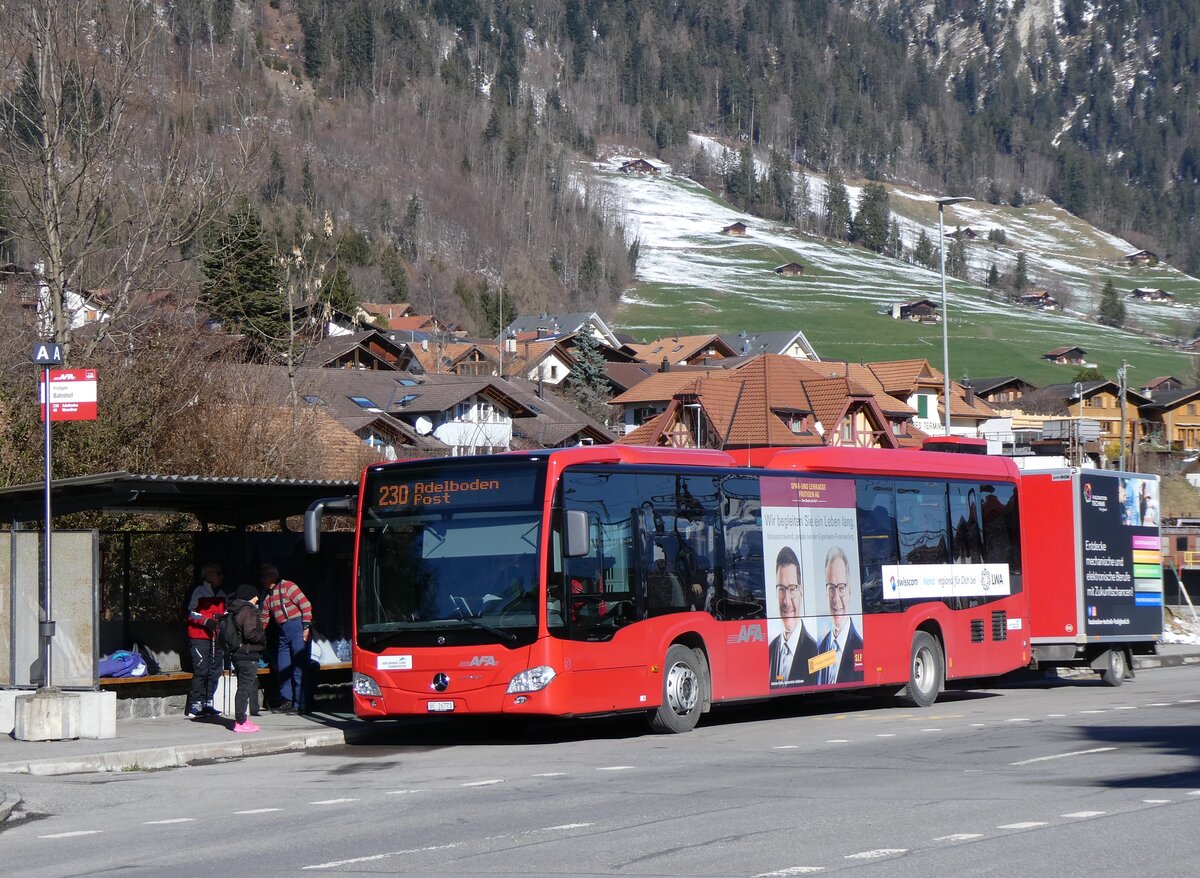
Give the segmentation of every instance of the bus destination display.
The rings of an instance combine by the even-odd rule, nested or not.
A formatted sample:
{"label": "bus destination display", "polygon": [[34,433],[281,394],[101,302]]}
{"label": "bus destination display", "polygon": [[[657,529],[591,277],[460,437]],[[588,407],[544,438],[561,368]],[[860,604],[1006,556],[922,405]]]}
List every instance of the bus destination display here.
{"label": "bus destination display", "polygon": [[537,471],[521,469],[509,469],[481,474],[477,469],[468,476],[465,471],[463,477],[457,479],[454,473],[445,471],[393,472],[381,473],[367,495],[375,506],[389,512],[467,509],[526,504],[534,501],[538,482]]}

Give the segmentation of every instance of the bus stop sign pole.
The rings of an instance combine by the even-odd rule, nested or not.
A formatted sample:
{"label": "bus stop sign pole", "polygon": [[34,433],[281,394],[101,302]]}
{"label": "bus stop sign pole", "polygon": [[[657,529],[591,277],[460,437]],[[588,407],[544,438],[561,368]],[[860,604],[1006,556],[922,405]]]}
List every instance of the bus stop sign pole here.
{"label": "bus stop sign pole", "polygon": [[60,345],[51,343],[40,343],[34,346],[32,359],[35,365],[43,366],[42,382],[44,427],[44,470],[45,474],[44,497],[44,619],[39,622],[39,634],[44,652],[44,665],[43,688],[50,688],[52,679],[52,640],[55,626],[52,613],[52,587],[51,547],[52,531],[51,495],[52,469],[51,446],[51,400],[50,367],[62,364],[62,350]]}

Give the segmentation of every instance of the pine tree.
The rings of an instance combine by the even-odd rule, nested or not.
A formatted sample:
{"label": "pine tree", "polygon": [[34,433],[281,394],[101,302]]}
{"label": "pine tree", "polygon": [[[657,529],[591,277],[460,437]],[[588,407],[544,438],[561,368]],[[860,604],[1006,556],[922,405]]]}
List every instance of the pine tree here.
{"label": "pine tree", "polygon": [[779,215],[783,222],[790,223],[794,221],[794,188],[790,162],[785,155],[773,150],[771,151],[768,174],[770,198],[779,211]]}
{"label": "pine tree", "polygon": [[1000,285],[1000,275],[997,267],[995,263],[991,263],[986,279],[986,286],[990,289],[997,289]]}
{"label": "pine tree", "polygon": [[357,313],[360,302],[358,295],[346,270],[339,260],[335,272],[331,275],[327,276],[322,286],[318,297],[321,302],[329,304],[332,308],[341,313],[352,316]]}
{"label": "pine tree", "polygon": [[952,241],[946,255],[945,269],[947,274],[962,279],[966,279],[967,267],[967,256],[965,235],[959,234]]}
{"label": "pine tree", "polygon": [[611,392],[606,373],[605,363],[598,341],[588,325],[576,335],[576,343],[572,352],[575,362],[568,379],[574,400],[581,410],[595,419],[606,422],[612,411],[607,404]]}
{"label": "pine tree", "polygon": [[937,268],[935,250],[931,240],[923,229],[922,230],[913,251],[913,262],[918,265],[928,268],[933,269]]}
{"label": "pine tree", "polygon": [[287,317],[284,297],[281,290],[282,276],[275,252],[265,238],[260,216],[248,202],[243,201],[236,211],[228,216],[226,222],[211,235],[202,262],[203,281],[200,304],[231,333],[243,333],[261,348],[277,347],[287,334]]}
{"label": "pine tree", "polygon": [[396,303],[404,303],[409,301],[409,291],[408,274],[403,257],[395,246],[388,246],[383,249],[379,261],[381,273],[390,286],[390,301]]}
{"label": "pine tree", "polygon": [[1011,287],[1011,292],[1014,299],[1024,293],[1029,286],[1027,262],[1024,252],[1018,254],[1012,278]]}
{"label": "pine tree", "polygon": [[851,213],[849,199],[842,174],[839,168],[835,167],[830,170],[825,191],[824,208],[824,231],[827,236],[837,239],[845,239],[848,232],[848,225]]}
{"label": "pine tree", "polygon": [[1124,304],[1119,297],[1111,278],[1106,281],[1101,295],[1099,321],[1104,325],[1118,328],[1123,326],[1126,318],[1126,310]]}
{"label": "pine tree", "polygon": [[887,248],[890,216],[889,197],[886,189],[881,183],[873,182],[864,186],[860,196],[858,210],[850,225],[850,241],[861,244],[869,250],[882,254]]}

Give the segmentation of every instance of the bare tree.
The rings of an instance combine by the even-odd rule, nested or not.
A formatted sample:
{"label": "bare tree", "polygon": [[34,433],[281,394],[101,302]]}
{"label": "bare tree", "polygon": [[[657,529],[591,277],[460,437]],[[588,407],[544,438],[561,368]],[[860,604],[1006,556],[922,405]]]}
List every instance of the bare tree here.
{"label": "bare tree", "polygon": [[236,136],[231,138],[240,159],[223,171],[188,117],[163,118],[160,100],[148,86],[154,50],[169,38],[154,5],[134,0],[84,0],[68,3],[51,0],[0,0],[0,29],[9,53],[0,58],[0,176],[10,188],[8,211],[16,240],[26,257],[41,265],[40,330],[69,350],[72,343],[80,295],[91,290],[100,301],[105,321],[83,346],[85,358],[97,349],[111,330],[113,319],[128,314],[138,295],[170,286],[181,248],[188,246],[224,206],[224,196],[250,162],[252,149]]}

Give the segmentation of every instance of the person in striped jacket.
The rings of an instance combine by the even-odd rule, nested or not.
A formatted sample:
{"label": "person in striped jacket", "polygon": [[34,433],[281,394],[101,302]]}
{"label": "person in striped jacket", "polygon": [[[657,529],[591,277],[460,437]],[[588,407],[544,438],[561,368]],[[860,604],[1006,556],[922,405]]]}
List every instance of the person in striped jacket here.
{"label": "person in striped jacket", "polygon": [[277,643],[275,669],[281,703],[280,708],[284,713],[307,712],[305,680],[308,670],[312,617],[312,608],[308,599],[296,583],[282,578],[277,567],[268,563],[260,567],[261,583],[266,590],[260,613],[264,628],[273,623]]}

